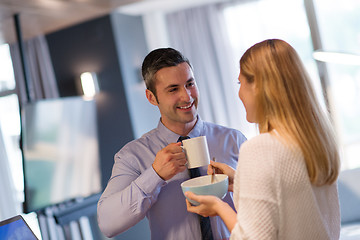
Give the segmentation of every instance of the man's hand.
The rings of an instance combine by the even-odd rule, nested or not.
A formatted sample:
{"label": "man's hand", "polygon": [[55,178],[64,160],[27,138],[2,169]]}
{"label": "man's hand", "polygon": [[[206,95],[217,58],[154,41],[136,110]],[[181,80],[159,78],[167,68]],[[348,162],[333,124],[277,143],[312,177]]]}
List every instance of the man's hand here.
{"label": "man's hand", "polygon": [[172,143],[162,149],[157,153],[153,165],[152,163],[153,168],[160,177],[165,181],[170,179],[177,174],[177,173],[182,172],[187,169],[186,165],[185,165],[187,162],[185,153],[182,150],[181,146],[181,142],[177,142],[179,143]]}

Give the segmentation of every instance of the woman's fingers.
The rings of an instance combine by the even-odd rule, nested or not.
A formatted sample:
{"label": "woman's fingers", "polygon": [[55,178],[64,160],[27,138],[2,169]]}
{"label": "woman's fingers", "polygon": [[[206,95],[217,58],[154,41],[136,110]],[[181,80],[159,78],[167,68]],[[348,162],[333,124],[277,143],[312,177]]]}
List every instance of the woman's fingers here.
{"label": "woman's fingers", "polygon": [[210,164],[208,165],[207,174],[209,175],[213,174],[213,170],[214,171],[216,172],[212,165]]}
{"label": "woman's fingers", "polygon": [[187,210],[190,212],[194,212],[195,214],[194,210],[194,206],[192,206],[190,202],[189,203],[188,199],[186,199]]}
{"label": "woman's fingers", "polygon": [[188,191],[186,193],[185,191],[185,196],[192,200],[197,201],[198,195],[195,194],[195,193]]}
{"label": "woman's fingers", "polygon": [[215,173],[220,174],[226,174],[225,168],[226,170],[227,165],[224,163],[217,162],[210,160],[210,164],[208,165],[207,174],[209,174],[209,175],[213,173],[213,169],[215,169]]}
{"label": "woman's fingers", "polygon": [[186,200],[187,210],[205,217],[209,216],[213,216],[217,215],[217,210],[216,212],[215,206],[218,201],[222,201],[220,199],[214,196],[206,195],[197,195],[191,192],[185,192],[185,196],[188,198],[197,202],[199,202],[199,205],[195,206],[191,205],[187,198]]}
{"label": "woman's fingers", "polygon": [[[187,198],[186,200],[187,209],[190,213],[191,212],[197,213],[195,208],[197,208],[191,204],[188,200]],[[184,193],[186,197],[192,200],[196,201],[197,200],[193,199],[197,197],[197,195],[191,192],[186,192]]]}

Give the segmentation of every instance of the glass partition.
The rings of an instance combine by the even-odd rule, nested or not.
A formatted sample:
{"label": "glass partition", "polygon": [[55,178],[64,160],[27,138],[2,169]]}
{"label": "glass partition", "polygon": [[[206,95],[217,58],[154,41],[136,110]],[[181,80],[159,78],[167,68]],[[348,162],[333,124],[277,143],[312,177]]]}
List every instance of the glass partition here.
{"label": "glass partition", "polygon": [[[328,62],[327,66],[330,83],[331,96],[334,109],[334,117],[337,124],[340,143],[342,147],[342,168],[345,169],[360,167],[360,99],[360,65],[354,65],[357,63],[340,64]],[[315,8],[320,32],[320,36],[324,51],[355,54],[360,56],[360,1],[356,0],[345,0],[341,1],[329,0],[314,0]]]}

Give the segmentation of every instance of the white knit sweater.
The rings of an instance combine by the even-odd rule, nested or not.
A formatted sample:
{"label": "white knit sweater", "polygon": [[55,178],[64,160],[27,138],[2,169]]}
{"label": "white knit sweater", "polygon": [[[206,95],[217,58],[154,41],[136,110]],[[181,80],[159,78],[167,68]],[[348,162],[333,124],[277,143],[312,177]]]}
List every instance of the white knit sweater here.
{"label": "white knit sweater", "polygon": [[337,188],[336,184],[317,187],[310,183],[304,159],[300,149],[292,150],[279,141],[273,134],[265,133],[245,142],[240,149],[239,159],[234,182],[234,200],[237,211],[237,223],[231,233],[231,240],[240,239],[282,239],[291,240],[302,239],[306,240],[339,239],[340,229],[340,214]]}

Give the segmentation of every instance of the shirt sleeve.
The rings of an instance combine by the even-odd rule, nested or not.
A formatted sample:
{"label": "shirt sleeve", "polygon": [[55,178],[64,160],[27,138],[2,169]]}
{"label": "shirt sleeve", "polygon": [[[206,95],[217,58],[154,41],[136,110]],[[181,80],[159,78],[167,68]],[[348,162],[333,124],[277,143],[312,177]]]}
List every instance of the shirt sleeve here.
{"label": "shirt sleeve", "polygon": [[231,233],[231,239],[277,239],[277,234],[279,222],[278,206],[277,201],[277,186],[276,173],[273,159],[275,149],[271,147],[271,143],[269,139],[257,138],[250,140],[243,144],[240,149],[239,158],[235,179],[234,193],[235,197],[235,204],[237,211],[237,222]]}
{"label": "shirt sleeve", "polygon": [[163,186],[167,183],[159,177],[152,167],[150,167],[141,173],[133,164],[137,162],[134,156],[127,155],[120,152],[115,155],[115,162],[113,168],[112,175],[98,203],[97,213],[98,215],[98,223],[101,230],[107,237],[112,237],[130,228],[143,219],[151,206],[156,200],[162,186]]}

